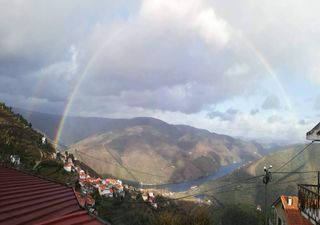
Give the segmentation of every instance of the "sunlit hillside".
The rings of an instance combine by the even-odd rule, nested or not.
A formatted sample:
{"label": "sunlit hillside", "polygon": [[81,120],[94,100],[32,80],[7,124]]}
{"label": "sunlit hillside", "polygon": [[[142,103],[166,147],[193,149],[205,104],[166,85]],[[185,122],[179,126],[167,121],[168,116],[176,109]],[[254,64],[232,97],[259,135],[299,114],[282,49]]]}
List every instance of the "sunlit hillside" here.
{"label": "sunlit hillside", "polygon": [[[317,184],[317,173],[320,169],[320,148],[319,144],[314,143],[300,154],[297,155],[305,146],[306,145],[296,145],[287,147],[264,157],[250,164],[243,167],[229,175],[218,180],[204,185],[197,191],[203,193],[213,196],[225,204],[246,202],[251,204],[264,206],[264,195],[265,187],[262,180],[264,174],[264,166],[269,167],[270,164],[274,167],[270,170],[272,173],[272,179],[268,186],[268,201],[269,205],[281,195],[297,195],[298,191],[297,184],[302,183]],[[290,161],[296,154],[297,157],[291,161]],[[284,164],[289,161],[287,165]],[[278,170],[281,166],[281,170]]]}
{"label": "sunlit hillside", "polygon": [[32,129],[32,124],[23,118],[20,114],[16,114],[13,112],[11,107],[7,107],[4,103],[0,103],[0,146],[1,160],[5,161],[10,159],[10,155],[19,155],[21,159],[22,164],[28,167],[32,167],[42,160],[46,159],[48,155],[54,152],[54,150],[50,143],[42,143],[42,138],[44,135]]}

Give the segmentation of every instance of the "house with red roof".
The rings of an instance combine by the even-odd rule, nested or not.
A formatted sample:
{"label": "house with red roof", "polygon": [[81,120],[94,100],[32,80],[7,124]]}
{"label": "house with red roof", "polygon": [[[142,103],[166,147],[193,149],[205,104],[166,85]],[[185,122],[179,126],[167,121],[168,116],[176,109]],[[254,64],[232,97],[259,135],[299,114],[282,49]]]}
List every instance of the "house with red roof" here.
{"label": "house with red roof", "polygon": [[108,186],[101,184],[98,189],[100,196],[104,196],[111,197],[113,196],[113,189],[108,187]]}
{"label": "house with red roof", "polygon": [[80,170],[79,174],[79,178],[82,179],[86,179],[86,177],[87,177],[85,172],[83,171],[85,170]]}
{"label": "house with red roof", "polygon": [[[298,184],[298,196],[289,196],[281,195],[275,202],[272,206],[273,208],[273,218],[269,219],[269,224],[274,225],[320,225],[320,175],[318,171],[318,184]],[[306,134],[307,140],[320,141],[320,122],[311,130]]]}
{"label": "house with red roof", "polygon": [[281,195],[276,201],[273,205],[274,211],[274,215],[273,222],[274,220],[274,225],[312,225],[312,223],[300,212],[299,205],[299,200],[297,196],[289,196]]}
{"label": "house with red roof", "polygon": [[65,163],[64,164],[64,170],[68,171],[66,172],[71,172],[72,171],[73,163],[71,162],[67,162]]}

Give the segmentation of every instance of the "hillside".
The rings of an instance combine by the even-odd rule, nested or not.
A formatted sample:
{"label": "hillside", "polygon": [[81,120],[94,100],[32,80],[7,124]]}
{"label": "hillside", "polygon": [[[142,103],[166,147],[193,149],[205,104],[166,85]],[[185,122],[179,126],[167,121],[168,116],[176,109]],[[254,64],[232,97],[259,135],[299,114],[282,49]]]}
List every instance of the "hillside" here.
{"label": "hillside", "polygon": [[[20,158],[20,165],[15,165],[20,169],[39,176],[45,177],[54,181],[65,184],[69,182],[72,177],[70,174],[63,169],[63,163],[58,161],[52,160],[53,153],[55,153],[55,150],[51,144],[47,142],[43,145],[42,140],[43,134],[33,129],[32,124],[25,119],[21,114],[15,113],[13,109],[7,106],[3,103],[0,103],[0,164],[11,167],[14,166],[10,161],[10,155],[18,155]],[[75,162],[80,165],[92,174],[95,174],[93,170],[80,162]]]}
{"label": "hillside", "polygon": [[[261,157],[260,153],[264,149],[258,144],[239,140],[225,135],[221,135],[204,130],[184,125],[173,125],[154,118],[142,117],[130,119],[116,119],[85,117],[67,117],[61,138],[60,143],[69,145],[73,144],[70,149],[75,155],[94,169],[100,174],[111,175],[125,179],[148,183],[159,183],[174,182],[193,179],[215,172],[221,166],[236,162],[252,160]],[[51,138],[53,138],[60,118],[56,115],[26,111],[21,109],[17,109],[33,123],[36,128],[44,132]],[[74,152],[76,148],[79,152]]]}
{"label": "hillside", "polygon": [[4,103],[0,103],[0,154],[2,162],[7,162],[11,155],[19,155],[21,159],[21,163],[23,166],[30,167],[34,166],[36,163],[47,157],[48,153],[49,154],[55,151],[50,144],[42,144],[42,134],[32,129],[32,124],[23,118],[20,114],[16,114],[13,112],[11,107],[7,107]]}
{"label": "hillside", "polygon": [[[114,224],[179,224],[215,224],[225,220],[234,214],[231,224],[236,224],[240,221],[249,221],[249,224],[262,224],[262,215],[255,210],[253,206],[245,205],[233,206],[219,209],[205,204],[200,204],[190,201],[171,201],[161,196],[157,196],[158,207],[156,211],[146,202],[144,202],[140,196],[134,201],[129,195],[124,199],[117,198],[113,199],[97,197],[96,202],[96,206],[99,216],[106,219]],[[11,108],[10,108],[1,103],[0,108],[0,119],[1,137],[0,142],[1,148],[1,163],[7,160],[8,155],[13,154],[20,154],[23,166],[22,170],[26,169],[31,173],[63,183],[72,183],[76,181],[73,176],[65,171],[61,162],[47,159],[54,150],[50,144],[43,145],[41,142],[42,135],[31,128],[33,126],[20,115],[13,113]],[[249,144],[223,135],[213,134],[202,130],[198,133],[198,129],[179,125],[176,131],[172,131],[172,136],[175,132],[175,138],[180,137],[176,142],[171,141],[169,135],[164,135],[168,130],[164,127],[157,129],[153,127],[154,123],[151,126],[139,126],[122,129],[104,134],[93,136],[104,138],[108,137],[110,141],[103,144],[110,144],[115,149],[126,144],[131,145],[131,141],[136,142],[135,137],[140,136],[139,143],[146,144],[151,144],[157,146],[158,142],[179,146],[180,150],[186,151],[190,149],[194,149],[196,145],[186,144],[187,140],[192,136],[192,143],[205,142],[215,143],[218,146],[223,144],[229,146],[230,152],[239,147],[248,147]],[[92,169],[82,162],[76,161],[87,171]],[[206,161],[201,161],[196,164],[199,167],[206,165]],[[245,152],[244,156],[250,157],[250,152]],[[36,162],[40,162],[35,169],[33,168]],[[141,159],[138,164],[143,166]],[[94,157],[101,160],[101,157],[96,156]],[[167,151],[166,154],[171,154],[171,151]],[[183,157],[187,154],[180,153]],[[125,142],[130,139],[130,143]],[[113,155],[115,159],[118,155]],[[94,175],[94,171],[89,173]],[[137,167],[139,170],[144,168]]]}
{"label": "hillside", "polygon": [[220,135],[203,130],[185,126],[174,126],[161,121],[149,118],[135,118],[134,121],[140,120],[149,125],[139,125],[115,130],[98,135],[92,136],[70,146],[70,151],[78,158],[94,169],[100,174],[111,175],[124,179],[137,181],[147,183],[160,183],[175,182],[194,179],[201,177],[216,171],[220,166],[229,164],[235,162],[252,160],[260,157],[255,146],[249,143],[223,135]]}
{"label": "hillside", "polygon": [[[130,119],[116,119],[93,117],[74,117],[70,116],[66,118],[62,135],[59,140],[60,144],[68,146],[93,135],[101,134],[112,131],[137,126],[143,126],[143,125],[155,127],[163,132],[173,137],[180,137],[180,132],[190,133],[196,135],[210,136],[216,134],[206,130],[184,125],[176,125],[168,124],[158,119],[146,117],[141,117]],[[19,108],[14,108],[15,111],[23,115],[26,119],[32,123],[34,128],[42,131],[52,139],[54,138],[60,119],[61,119],[59,115],[30,111]],[[253,141],[249,143],[254,145],[259,154],[265,154],[269,150],[258,143]],[[244,141],[247,143],[250,141]]]}
{"label": "hillside", "polygon": [[[276,172],[272,174],[272,180],[268,185],[268,201],[269,205],[276,200],[277,197],[282,194],[289,195],[297,195],[297,183],[304,183],[317,184],[317,172],[320,168],[319,159],[320,161],[320,145],[315,143],[278,172],[277,169],[289,160],[305,147],[305,145],[295,145],[280,149],[276,152],[263,157],[252,163],[218,180],[205,184],[198,190],[194,192],[194,194],[201,193],[204,191],[209,195],[215,196],[219,201],[225,204],[232,203],[241,203],[245,202],[251,204],[264,205],[264,185],[261,177],[254,178],[255,176],[264,175],[263,167],[271,165],[274,167],[270,170]],[[305,174],[303,171],[311,171]]]}

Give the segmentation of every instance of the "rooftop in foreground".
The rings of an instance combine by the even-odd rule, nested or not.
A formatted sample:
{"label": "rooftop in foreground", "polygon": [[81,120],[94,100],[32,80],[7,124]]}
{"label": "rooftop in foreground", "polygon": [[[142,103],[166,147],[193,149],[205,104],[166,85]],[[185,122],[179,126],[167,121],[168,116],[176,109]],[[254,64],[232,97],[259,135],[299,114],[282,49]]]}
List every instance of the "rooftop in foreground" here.
{"label": "rooftop in foreground", "polygon": [[73,188],[65,186],[55,182],[13,169],[0,166],[0,224],[9,224],[13,225],[18,224],[93,224],[103,224],[99,219],[88,214],[88,212],[79,205],[77,198],[74,192]]}

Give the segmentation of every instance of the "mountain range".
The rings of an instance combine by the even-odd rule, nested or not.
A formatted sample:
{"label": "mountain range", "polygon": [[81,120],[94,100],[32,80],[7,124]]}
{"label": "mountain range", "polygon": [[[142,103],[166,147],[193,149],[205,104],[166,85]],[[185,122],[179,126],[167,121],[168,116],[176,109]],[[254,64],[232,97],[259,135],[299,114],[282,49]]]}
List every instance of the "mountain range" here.
{"label": "mountain range", "polygon": [[[210,174],[218,170],[220,166],[238,162],[244,162],[259,158],[263,149],[259,144],[245,141],[228,136],[215,133],[185,125],[177,125],[169,124],[158,119],[146,117],[141,117],[130,119],[118,119],[83,117],[68,117],[65,122],[63,132],[61,138],[62,143],[69,146],[69,151],[99,173],[103,175],[113,176],[128,180],[132,180],[147,183],[157,183],[176,182],[194,179]],[[20,109],[15,109],[26,117],[32,123],[34,127],[44,132],[51,138],[53,138],[60,119],[57,115],[25,111]]]}

